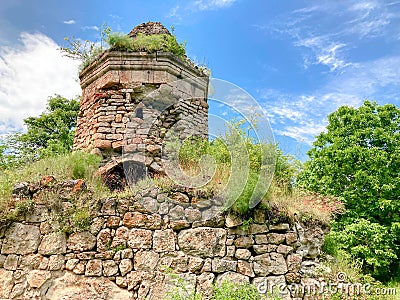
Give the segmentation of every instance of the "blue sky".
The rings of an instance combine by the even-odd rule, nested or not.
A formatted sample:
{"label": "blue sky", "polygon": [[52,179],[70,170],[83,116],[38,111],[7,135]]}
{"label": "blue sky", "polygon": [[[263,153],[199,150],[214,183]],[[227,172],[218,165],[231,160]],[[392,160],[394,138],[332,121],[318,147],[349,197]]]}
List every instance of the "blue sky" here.
{"label": "blue sky", "polygon": [[104,21],[115,31],[129,32],[137,24],[151,20],[162,22],[168,29],[173,25],[179,41],[186,41],[188,55],[199,64],[206,64],[211,70],[213,77],[229,81],[250,93],[264,109],[268,116],[276,139],[285,152],[292,153],[303,160],[315,136],[326,127],[327,115],[342,105],[360,106],[365,99],[374,100],[381,104],[389,103],[400,104],[400,1],[392,0],[381,1],[377,0],[340,1],[324,0],[317,1],[241,0],[187,0],[143,1],[125,0],[119,1],[1,0],[0,15],[0,135],[21,129],[23,118],[43,112],[48,97],[57,93],[71,98],[80,93],[77,77],[78,63],[61,56],[57,48],[64,43],[64,37],[74,36],[82,39],[99,40],[98,29]]}

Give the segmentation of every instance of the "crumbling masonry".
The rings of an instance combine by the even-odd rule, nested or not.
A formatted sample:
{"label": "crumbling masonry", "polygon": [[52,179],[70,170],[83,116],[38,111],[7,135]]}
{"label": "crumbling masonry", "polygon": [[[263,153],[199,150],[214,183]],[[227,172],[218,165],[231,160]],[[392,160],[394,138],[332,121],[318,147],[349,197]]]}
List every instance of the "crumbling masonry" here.
{"label": "crumbling masonry", "polygon": [[[124,52],[107,50],[80,73],[80,81],[82,89],[82,97],[73,149],[89,151],[102,155],[106,161],[119,156],[123,153],[132,153],[131,158],[141,162],[154,171],[162,171],[161,150],[166,134],[173,131],[181,140],[191,135],[207,137],[208,127],[208,107],[207,100],[208,78],[205,74],[188,61],[184,61],[171,53],[161,52],[150,53],[144,52]],[[129,35],[132,39],[140,32],[147,35],[160,33],[169,34],[168,30],[159,23],[148,22],[135,27]]]}

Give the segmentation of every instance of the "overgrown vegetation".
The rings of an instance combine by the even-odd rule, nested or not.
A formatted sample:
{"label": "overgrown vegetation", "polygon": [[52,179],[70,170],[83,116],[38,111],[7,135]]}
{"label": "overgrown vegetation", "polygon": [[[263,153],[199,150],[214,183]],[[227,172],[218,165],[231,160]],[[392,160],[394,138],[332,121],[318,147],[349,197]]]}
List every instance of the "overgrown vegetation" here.
{"label": "overgrown vegetation", "polygon": [[[25,211],[32,205],[32,200],[28,197],[23,197],[15,201],[12,196],[13,187],[16,183],[25,182],[36,184],[46,175],[52,175],[59,182],[74,179],[84,179],[86,185],[92,194],[88,195],[84,193],[75,195],[73,205],[70,209],[70,226],[85,227],[90,219],[91,211],[90,204],[94,201],[98,200],[107,190],[103,183],[94,174],[99,166],[100,160],[97,156],[81,152],[75,152],[70,154],[47,157],[29,164],[22,168],[14,168],[3,171],[0,175],[0,221],[4,221],[11,220]],[[42,197],[41,201],[49,205],[57,205],[62,196],[58,193],[40,193],[35,197]]]}
{"label": "overgrown vegetation", "polygon": [[64,39],[68,45],[61,47],[61,51],[67,56],[74,59],[80,60],[82,64],[80,68],[82,70],[89,65],[104,51],[108,49],[111,51],[144,52],[153,53],[157,51],[173,53],[181,59],[185,61],[187,60],[185,47],[185,42],[178,43],[175,35],[163,34],[147,35],[140,33],[133,39],[126,34],[118,32],[113,32],[110,27],[104,24],[99,28],[100,41],[94,42],[87,40],[83,41],[74,37]]}
{"label": "overgrown vegetation", "polygon": [[[262,300],[260,299],[272,300],[272,298],[262,298],[261,294],[257,290],[256,286],[249,283],[244,283],[238,284],[228,280],[224,280],[221,284],[214,284],[212,288],[212,294],[211,298],[206,298],[212,300]],[[200,300],[205,299],[200,292],[195,292],[188,282],[186,282],[178,275],[174,274],[170,274],[175,284],[175,288],[170,291],[167,295],[166,299],[171,300]],[[274,300],[279,300],[279,298],[274,298]]]}
{"label": "overgrown vegetation", "polygon": [[[312,220],[326,224],[331,221],[333,214],[343,212],[343,204],[335,197],[322,195],[302,189],[296,188],[294,182],[300,166],[299,162],[289,155],[285,155],[276,145],[256,142],[248,135],[247,130],[243,128],[244,120],[232,122],[225,134],[210,141],[202,139],[187,139],[179,149],[179,163],[184,172],[190,176],[200,175],[201,169],[201,158],[208,155],[214,159],[209,163],[216,165],[215,172],[208,183],[200,189],[206,190],[212,195],[221,194],[225,198],[235,197],[233,204],[225,209],[244,218],[251,214],[252,209],[249,205],[249,201],[255,192],[255,188],[260,178],[260,173],[262,169],[262,155],[266,155],[271,160],[275,160],[276,164],[270,169],[274,175],[267,193],[260,196],[262,200],[260,205],[266,209],[274,211],[286,220],[296,217],[308,221]],[[245,182],[245,186],[228,182],[237,176],[239,181]],[[234,156],[236,163],[240,168],[234,169],[231,162]],[[169,179],[159,178],[163,186],[173,186],[164,183]],[[211,167],[203,164],[203,168],[213,169]],[[237,160],[244,160],[238,164]],[[231,200],[225,200],[230,204]],[[235,191],[238,186],[239,192]]]}
{"label": "overgrown vegetation", "polygon": [[170,52],[174,54],[183,60],[186,58],[185,43],[178,43],[175,37],[176,36],[165,34],[147,35],[140,33],[133,39],[127,35],[122,33],[112,33],[107,36],[107,42],[110,46],[110,50],[124,51],[133,52],[137,52],[141,51],[151,53],[158,51],[166,52]]}
{"label": "overgrown vegetation", "polygon": [[[337,275],[342,273],[343,281],[347,283],[358,284],[365,286],[367,290],[359,295],[355,295],[350,299],[377,300],[394,300],[398,299],[398,292],[400,288],[399,282],[391,281],[384,284],[374,278],[369,274],[364,272],[362,265],[359,261],[355,261],[346,251],[337,249],[335,240],[328,236],[323,249],[326,252],[334,252],[335,256],[334,260],[330,259],[326,259],[321,262],[331,272],[321,271],[319,275],[324,277],[325,282],[337,282]],[[345,293],[341,294],[339,292],[330,296],[332,300],[347,299],[352,296]]]}

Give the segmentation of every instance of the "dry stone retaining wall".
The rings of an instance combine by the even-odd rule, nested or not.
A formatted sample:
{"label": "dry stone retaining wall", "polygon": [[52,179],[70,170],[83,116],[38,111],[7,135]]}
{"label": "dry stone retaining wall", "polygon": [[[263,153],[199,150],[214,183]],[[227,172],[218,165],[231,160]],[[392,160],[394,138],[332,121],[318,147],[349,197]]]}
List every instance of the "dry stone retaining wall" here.
{"label": "dry stone retaining wall", "polygon": [[[219,283],[227,279],[237,282],[248,282],[258,285],[268,282],[288,284],[306,282],[317,264],[324,233],[319,227],[308,228],[298,223],[294,224],[284,223],[272,224],[270,214],[264,210],[256,209],[253,216],[254,222],[245,227],[236,216],[219,214],[210,220],[205,218],[213,204],[211,200],[204,199],[200,201],[192,195],[183,191],[168,195],[154,188],[145,190],[133,197],[104,199],[98,206],[98,212],[87,229],[81,232],[63,233],[58,213],[34,198],[34,208],[28,213],[0,230],[0,299],[162,299],[175,283],[172,274],[176,274],[186,282],[189,290],[201,292],[206,297],[210,296],[212,284]],[[70,208],[73,200],[64,199],[60,206],[64,209]],[[302,299],[302,295],[286,295],[281,299]]]}

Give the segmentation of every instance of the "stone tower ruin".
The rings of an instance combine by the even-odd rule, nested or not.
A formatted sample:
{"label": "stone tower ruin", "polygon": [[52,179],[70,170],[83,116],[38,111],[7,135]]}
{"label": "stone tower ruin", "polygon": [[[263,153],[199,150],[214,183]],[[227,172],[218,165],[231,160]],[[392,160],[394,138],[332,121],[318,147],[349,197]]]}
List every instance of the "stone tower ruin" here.
{"label": "stone tower ruin", "polygon": [[[129,152],[132,160],[140,161],[153,171],[162,171],[161,153],[164,140],[168,132],[174,132],[181,140],[191,136],[198,136],[206,138],[208,133],[208,106],[207,102],[208,76],[192,64],[188,59],[184,60],[169,52],[138,52],[116,51],[111,49],[103,52],[100,56],[80,73],[80,82],[82,90],[82,96],[74,143],[74,149],[94,152],[102,155],[106,162]],[[147,35],[160,34],[171,34],[160,22],[149,22],[138,25],[129,33],[129,37],[135,39],[139,33]]]}

